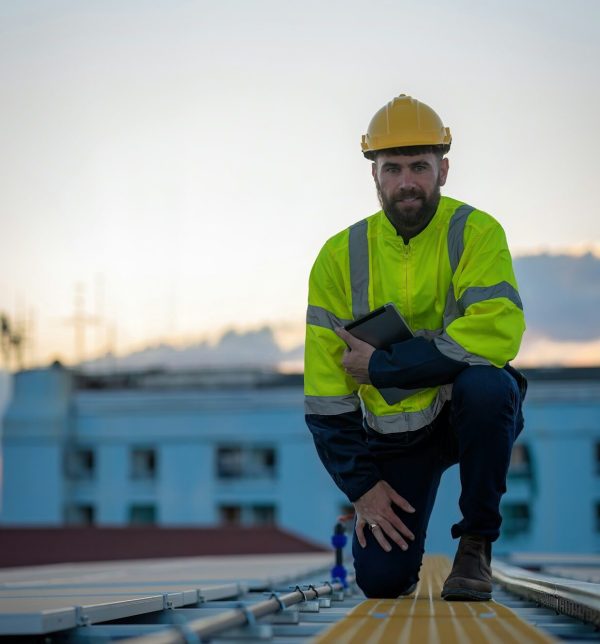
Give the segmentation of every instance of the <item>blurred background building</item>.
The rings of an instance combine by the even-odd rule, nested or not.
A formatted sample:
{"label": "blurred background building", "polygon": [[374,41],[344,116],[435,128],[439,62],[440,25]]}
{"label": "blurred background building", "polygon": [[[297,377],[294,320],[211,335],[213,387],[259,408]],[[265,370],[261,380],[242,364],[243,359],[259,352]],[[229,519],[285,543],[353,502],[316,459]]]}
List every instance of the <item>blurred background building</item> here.
{"label": "blurred background building", "polygon": [[[56,364],[49,368],[17,372],[3,424],[3,472],[1,524],[5,526],[93,525],[98,526],[256,526],[275,525],[317,543],[327,543],[337,516],[352,508],[342,493],[334,486],[319,461],[303,417],[301,376],[254,369],[167,372],[158,370],[86,376]],[[504,525],[496,553],[515,551],[593,552],[600,548],[600,369],[588,368],[528,369],[530,385],[525,408],[526,428],[513,449],[507,494],[502,503]],[[451,553],[454,547],[448,531],[458,516],[459,474],[455,466],[444,475],[428,534],[428,551]]]}

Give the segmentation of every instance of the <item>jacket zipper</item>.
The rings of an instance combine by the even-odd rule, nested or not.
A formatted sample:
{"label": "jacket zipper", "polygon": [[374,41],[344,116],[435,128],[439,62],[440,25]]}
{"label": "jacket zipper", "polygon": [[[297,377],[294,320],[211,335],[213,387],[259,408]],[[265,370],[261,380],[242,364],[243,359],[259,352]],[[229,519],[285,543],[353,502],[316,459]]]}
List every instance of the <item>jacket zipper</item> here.
{"label": "jacket zipper", "polygon": [[412,315],[410,302],[409,285],[409,273],[410,251],[410,244],[404,244],[403,253],[404,251],[405,267],[405,283],[406,305],[406,313],[405,317],[409,326],[412,326]]}

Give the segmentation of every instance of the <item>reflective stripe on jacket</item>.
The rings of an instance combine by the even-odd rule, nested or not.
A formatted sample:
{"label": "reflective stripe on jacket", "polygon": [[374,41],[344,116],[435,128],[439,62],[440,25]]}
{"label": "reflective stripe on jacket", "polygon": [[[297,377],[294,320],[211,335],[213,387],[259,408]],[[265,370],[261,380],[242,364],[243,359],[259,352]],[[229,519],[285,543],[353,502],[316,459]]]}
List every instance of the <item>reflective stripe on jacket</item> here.
{"label": "reflective stripe on jacket", "polygon": [[310,274],[305,355],[305,410],[307,414],[334,415],[358,409],[362,402],[366,420],[373,429],[385,433],[416,430],[431,422],[451,395],[451,385],[427,388],[410,395],[395,405],[389,407],[374,386],[357,384],[342,368],[341,362],[345,344],[334,332],[334,328],[364,315],[388,302],[394,302],[416,334],[432,341],[440,352],[450,358],[473,365],[491,365],[502,367],[517,354],[525,326],[522,306],[503,229],[492,216],[448,197],[442,197],[435,215],[426,228],[406,244],[382,211],[362,220],[328,240],[317,258]]}

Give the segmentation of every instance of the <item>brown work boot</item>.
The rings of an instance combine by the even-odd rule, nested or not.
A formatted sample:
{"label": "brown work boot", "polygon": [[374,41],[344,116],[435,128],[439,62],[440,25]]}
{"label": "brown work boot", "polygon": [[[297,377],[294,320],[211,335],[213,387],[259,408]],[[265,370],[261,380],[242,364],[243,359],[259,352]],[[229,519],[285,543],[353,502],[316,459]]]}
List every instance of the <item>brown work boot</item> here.
{"label": "brown work boot", "polygon": [[483,601],[490,600],[492,595],[491,548],[491,542],[483,536],[470,534],[464,534],[461,538],[451,572],[444,584],[441,595],[444,600]]}

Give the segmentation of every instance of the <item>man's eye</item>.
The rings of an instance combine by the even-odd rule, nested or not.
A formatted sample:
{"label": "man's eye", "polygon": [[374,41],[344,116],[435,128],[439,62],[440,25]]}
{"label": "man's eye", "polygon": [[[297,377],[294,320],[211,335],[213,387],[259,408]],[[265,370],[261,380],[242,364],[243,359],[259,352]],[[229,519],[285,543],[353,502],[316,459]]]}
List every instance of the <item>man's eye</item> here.
{"label": "man's eye", "polygon": [[422,172],[426,170],[427,168],[428,167],[424,164],[419,164],[414,167],[415,171],[420,172]]}

